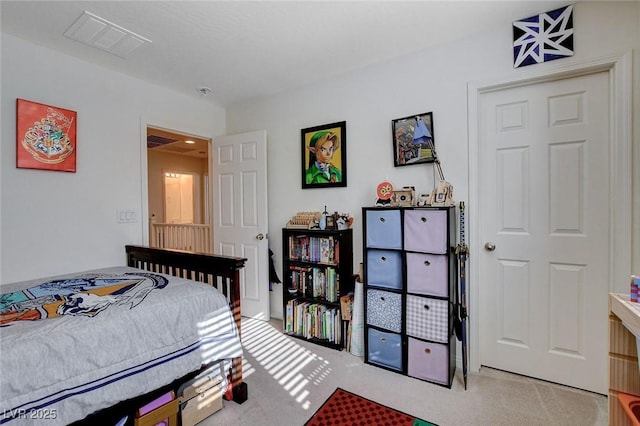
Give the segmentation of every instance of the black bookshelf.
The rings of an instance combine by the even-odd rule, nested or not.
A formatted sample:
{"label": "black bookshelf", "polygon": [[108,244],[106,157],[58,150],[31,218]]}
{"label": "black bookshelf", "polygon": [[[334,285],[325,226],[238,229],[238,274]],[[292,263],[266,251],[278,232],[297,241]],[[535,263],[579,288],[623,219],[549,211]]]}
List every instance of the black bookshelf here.
{"label": "black bookshelf", "polygon": [[283,331],[288,335],[339,350],[343,350],[347,335],[346,322],[342,320],[340,297],[354,291],[353,272],[353,234],[351,229],[343,230],[316,230],[284,228],[282,232],[283,244]]}

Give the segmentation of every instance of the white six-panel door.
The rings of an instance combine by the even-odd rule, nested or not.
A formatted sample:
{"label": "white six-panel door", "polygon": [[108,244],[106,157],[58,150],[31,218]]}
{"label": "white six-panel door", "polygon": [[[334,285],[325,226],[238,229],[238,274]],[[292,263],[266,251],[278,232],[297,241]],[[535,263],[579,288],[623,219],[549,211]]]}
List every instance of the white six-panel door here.
{"label": "white six-panel door", "polygon": [[484,365],[601,393],[607,391],[607,297],[610,272],[609,129],[609,83],[607,71],[593,74],[484,93],[479,96],[478,137],[479,197],[479,238],[485,248],[474,256],[480,264],[480,363]]}
{"label": "white six-panel door", "polygon": [[211,160],[213,201],[213,242],[215,254],[245,257],[247,261],[241,273],[242,316],[265,320],[270,319],[269,296],[268,253],[268,242],[267,237],[268,223],[267,208],[266,131],[256,131],[247,133],[214,138]]}

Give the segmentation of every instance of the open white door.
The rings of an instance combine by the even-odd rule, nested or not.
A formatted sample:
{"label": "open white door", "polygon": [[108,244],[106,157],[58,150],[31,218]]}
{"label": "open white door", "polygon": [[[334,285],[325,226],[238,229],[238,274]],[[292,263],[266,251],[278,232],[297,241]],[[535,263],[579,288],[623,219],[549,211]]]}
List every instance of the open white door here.
{"label": "open white door", "polygon": [[214,138],[211,159],[213,214],[213,252],[217,254],[244,257],[248,259],[241,275],[242,316],[265,320],[270,319],[269,300],[268,246],[267,185],[266,130]]}

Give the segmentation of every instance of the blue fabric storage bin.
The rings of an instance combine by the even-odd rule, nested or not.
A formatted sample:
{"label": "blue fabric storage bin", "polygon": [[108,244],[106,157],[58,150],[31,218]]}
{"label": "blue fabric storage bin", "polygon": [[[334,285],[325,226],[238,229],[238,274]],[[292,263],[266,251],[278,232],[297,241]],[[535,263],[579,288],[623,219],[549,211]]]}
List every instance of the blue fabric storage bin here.
{"label": "blue fabric storage bin", "polygon": [[401,337],[399,334],[384,332],[372,328],[368,328],[368,344],[367,348],[368,362],[388,367],[399,371],[403,371],[402,358],[402,348]]}
{"label": "blue fabric storage bin", "polygon": [[376,286],[394,289],[401,289],[403,282],[403,265],[401,252],[386,250],[367,250],[367,280],[369,286]]}
{"label": "blue fabric storage bin", "polygon": [[379,248],[402,249],[402,234],[400,210],[376,210],[366,210],[366,247]]}

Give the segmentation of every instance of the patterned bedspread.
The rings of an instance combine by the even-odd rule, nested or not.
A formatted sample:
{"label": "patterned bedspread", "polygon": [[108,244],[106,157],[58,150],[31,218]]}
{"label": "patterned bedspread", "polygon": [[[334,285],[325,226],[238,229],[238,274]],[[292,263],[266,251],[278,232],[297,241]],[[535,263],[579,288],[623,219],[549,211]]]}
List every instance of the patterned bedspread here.
{"label": "patterned bedspread", "polygon": [[127,267],[116,267],[50,279],[2,286],[0,299],[0,422],[12,425],[33,424],[67,424],[120,401],[144,394],[199,368],[204,363],[241,356],[242,350],[236,327],[225,297],[210,286],[166,275],[151,273]]}

